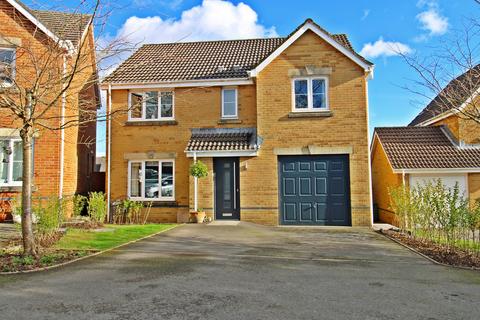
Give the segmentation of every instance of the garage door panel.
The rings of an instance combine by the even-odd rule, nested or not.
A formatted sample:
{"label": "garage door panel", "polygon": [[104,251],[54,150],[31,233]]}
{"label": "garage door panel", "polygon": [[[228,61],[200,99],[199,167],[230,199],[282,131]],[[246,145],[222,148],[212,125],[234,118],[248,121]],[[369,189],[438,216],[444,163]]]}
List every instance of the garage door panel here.
{"label": "garage door panel", "polygon": [[330,180],[330,194],[333,196],[339,196],[343,197],[345,194],[345,179],[342,177],[332,177]]}
{"label": "garage door panel", "polygon": [[318,177],[316,178],[315,179],[315,195],[317,196],[322,195],[326,195],[327,193],[327,178],[325,177]]}
{"label": "garage door panel", "polygon": [[311,163],[309,162],[299,162],[299,171],[302,172],[310,172],[311,170]]}
{"label": "garage door panel", "polygon": [[311,221],[313,218],[313,212],[312,203],[299,203],[300,207],[300,221],[304,222],[305,221]]}
{"label": "garage door panel", "polygon": [[284,220],[288,222],[293,222],[297,220],[297,209],[296,211],[297,204],[295,203],[285,203],[283,207],[284,210],[283,215]]}
{"label": "garage door panel", "polygon": [[317,225],[350,225],[349,178],[348,156],[280,156],[279,161],[280,197],[281,223],[286,224]]}
{"label": "garage door panel", "polygon": [[283,192],[284,190],[283,195],[286,196],[296,196],[297,192],[296,191],[296,179],[294,178],[283,178],[283,187],[284,185]]}
{"label": "garage door panel", "polygon": [[325,171],[326,173],[327,167],[327,162],[325,161],[314,161],[314,171]]}
{"label": "garage door panel", "polygon": [[311,196],[312,194],[312,179],[310,178],[299,178],[299,189],[300,187],[299,194],[301,196]]}

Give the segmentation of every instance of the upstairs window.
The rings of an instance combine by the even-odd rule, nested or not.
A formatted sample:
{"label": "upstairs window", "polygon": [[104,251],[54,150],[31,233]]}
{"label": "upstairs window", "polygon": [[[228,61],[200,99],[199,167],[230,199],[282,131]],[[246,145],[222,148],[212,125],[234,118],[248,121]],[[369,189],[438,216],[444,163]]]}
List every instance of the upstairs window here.
{"label": "upstairs window", "polygon": [[13,85],[14,78],[15,74],[15,48],[0,48],[0,87],[7,87]]}
{"label": "upstairs window", "polygon": [[0,139],[0,185],[7,186],[21,186],[22,182],[23,152],[22,143],[20,139]]}
{"label": "upstairs window", "polygon": [[228,88],[230,89],[222,89],[222,118],[238,118],[237,90],[236,87],[232,89]]}
{"label": "upstairs window", "polygon": [[325,77],[313,77],[309,78],[299,78],[293,80],[293,111],[309,111],[307,112],[326,110],[328,109],[328,79]]}
{"label": "upstairs window", "polygon": [[148,92],[131,92],[129,95],[129,120],[133,121],[138,120],[148,121],[149,120],[174,120],[174,103],[173,92],[166,92],[150,91]]}

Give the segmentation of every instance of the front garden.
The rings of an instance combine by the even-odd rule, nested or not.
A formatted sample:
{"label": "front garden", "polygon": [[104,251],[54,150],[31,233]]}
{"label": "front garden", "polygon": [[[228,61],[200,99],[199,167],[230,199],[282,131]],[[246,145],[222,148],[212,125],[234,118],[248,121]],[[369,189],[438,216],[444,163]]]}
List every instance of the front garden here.
{"label": "front garden", "polygon": [[[34,231],[38,255],[34,256],[23,255],[21,236],[14,237],[7,244],[0,248],[0,272],[26,271],[49,267],[90,255],[105,250],[167,230],[176,225],[170,224],[146,224],[151,205],[128,200],[117,201],[113,207],[111,222],[107,224],[105,194],[93,192],[87,197],[79,195],[66,199],[59,199],[55,197],[34,199],[33,204]],[[20,201],[15,200],[10,203],[16,227],[20,231]]]}
{"label": "front garden", "polygon": [[382,231],[388,236],[441,263],[458,266],[473,268],[480,268],[480,200],[474,201],[465,197],[460,193],[458,185],[453,188],[448,188],[439,180],[434,183],[429,183],[412,187],[401,187],[390,190],[392,209],[396,214],[395,224],[399,227],[399,231]]}

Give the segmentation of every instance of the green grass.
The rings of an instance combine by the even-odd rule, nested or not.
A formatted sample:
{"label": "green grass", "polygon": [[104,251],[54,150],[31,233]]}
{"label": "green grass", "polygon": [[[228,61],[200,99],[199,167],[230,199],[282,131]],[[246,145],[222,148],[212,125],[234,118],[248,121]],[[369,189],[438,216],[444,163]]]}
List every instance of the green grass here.
{"label": "green grass", "polygon": [[147,224],[145,225],[105,225],[104,228],[112,230],[97,232],[91,230],[73,229],[68,229],[66,234],[54,247],[58,249],[83,250],[105,250],[158,232],[172,228],[176,225],[172,224]]}

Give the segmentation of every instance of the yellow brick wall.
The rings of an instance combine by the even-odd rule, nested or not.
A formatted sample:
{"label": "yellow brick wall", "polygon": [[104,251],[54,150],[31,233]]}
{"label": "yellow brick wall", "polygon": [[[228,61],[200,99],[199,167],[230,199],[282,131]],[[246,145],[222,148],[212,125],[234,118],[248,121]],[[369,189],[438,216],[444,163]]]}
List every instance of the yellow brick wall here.
{"label": "yellow brick wall", "polygon": [[480,200],[480,173],[472,173],[468,174],[468,183],[469,197],[472,202],[479,200]]}
{"label": "yellow brick wall", "polygon": [[460,126],[458,117],[454,115],[438,121],[432,124],[432,126],[437,126],[446,125],[457,140],[460,139]]}
{"label": "yellow brick wall", "polygon": [[[238,86],[239,123],[229,124],[218,124],[221,117],[221,87],[187,88],[174,88],[175,101],[174,112],[177,123],[173,125],[134,126],[126,125],[127,116],[125,112],[116,115],[112,122],[111,200],[125,198],[127,194],[128,161],[123,158],[125,153],[145,153],[150,151],[175,153],[175,197],[176,203],[166,207],[155,207],[151,209],[150,220],[160,222],[176,222],[177,214],[184,217],[188,214],[189,208],[193,208],[193,181],[188,173],[189,167],[192,160],[186,157],[184,152],[191,133],[190,128],[237,127],[256,127],[256,94],[254,85]],[[118,111],[127,110],[128,90],[112,90],[112,109]],[[213,198],[213,175],[211,171],[208,177],[200,180],[200,191],[203,196]],[[200,199],[198,204],[206,209],[213,208],[213,201]],[[212,171],[213,159],[203,158],[198,158],[207,164]]]}
{"label": "yellow brick wall", "polygon": [[[384,148],[379,142],[378,138],[376,136],[374,142],[374,149],[372,152],[372,168],[373,202],[378,208],[380,221],[388,223],[394,223],[394,214],[391,210],[391,205],[389,193],[389,188],[394,188],[402,185],[402,175],[394,173],[386,155]],[[405,177],[406,181],[408,181],[408,177]]]}

